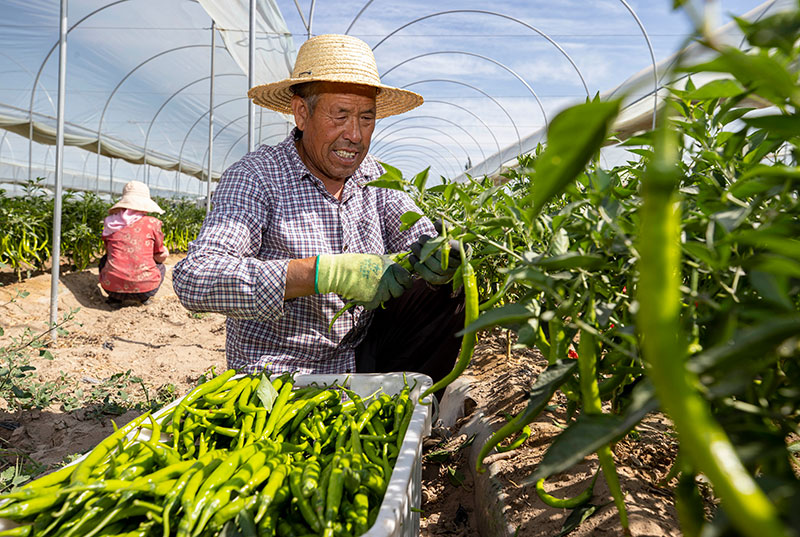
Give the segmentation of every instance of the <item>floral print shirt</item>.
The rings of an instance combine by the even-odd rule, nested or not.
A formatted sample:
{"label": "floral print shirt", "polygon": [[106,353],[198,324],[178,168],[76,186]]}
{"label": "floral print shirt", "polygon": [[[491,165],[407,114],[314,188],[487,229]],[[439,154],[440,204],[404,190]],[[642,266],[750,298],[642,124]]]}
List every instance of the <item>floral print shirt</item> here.
{"label": "floral print shirt", "polygon": [[107,261],[100,273],[100,285],[107,291],[122,293],[143,293],[158,288],[161,281],[161,276],[153,256],[165,252],[161,221],[154,217],[145,216],[134,223],[109,235],[103,237],[107,255]]}

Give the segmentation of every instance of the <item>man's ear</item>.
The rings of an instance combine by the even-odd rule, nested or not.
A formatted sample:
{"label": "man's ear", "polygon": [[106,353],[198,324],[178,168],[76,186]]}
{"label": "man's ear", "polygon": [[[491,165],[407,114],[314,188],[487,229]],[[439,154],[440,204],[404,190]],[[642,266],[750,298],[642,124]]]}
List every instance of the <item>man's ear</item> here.
{"label": "man's ear", "polygon": [[293,95],[291,101],[291,106],[297,128],[301,131],[305,131],[305,127],[310,115],[309,110],[304,99],[297,95]]}

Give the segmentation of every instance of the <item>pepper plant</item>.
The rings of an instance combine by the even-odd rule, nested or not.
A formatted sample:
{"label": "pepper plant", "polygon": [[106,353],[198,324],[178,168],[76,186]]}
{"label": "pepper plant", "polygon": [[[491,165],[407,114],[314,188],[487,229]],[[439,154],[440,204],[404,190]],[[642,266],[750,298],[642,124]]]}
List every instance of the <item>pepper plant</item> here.
{"label": "pepper plant", "polygon": [[[628,140],[632,161],[611,169],[601,169],[596,158],[602,145],[611,140],[619,103],[596,100],[565,110],[551,122],[546,147],[523,159],[499,181],[470,179],[427,187],[425,172],[407,182],[391,167],[381,184],[409,191],[429,217],[444,221],[444,235],[470,245],[483,293],[482,314],[465,332],[501,326],[516,330],[519,345],[538,347],[548,359],[548,367],[532,386],[527,408],[489,439],[478,459],[537,417],[557,390],[566,396],[573,419],[553,443],[526,483],[532,484],[565,470],[596,451],[620,515],[621,526],[627,531],[624,495],[616,479],[610,448],[648,413],[660,409],[672,418],[680,443],[675,494],[684,535],[700,535],[711,524],[717,534],[794,536],[800,524],[800,492],[796,475],[800,403],[800,246],[798,140],[800,92],[797,75],[800,16],[795,12],[765,18],[755,24],[739,23],[754,49],[747,54],[706,41],[715,56],[706,63],[684,68],[689,80],[673,93],[658,129]],[[721,503],[712,521],[705,520],[696,483],[700,474],[707,477]],[[692,73],[721,72],[721,77],[697,88],[691,81]],[[413,224],[420,215],[406,214],[405,225]],[[755,113],[754,105],[770,107]]]}

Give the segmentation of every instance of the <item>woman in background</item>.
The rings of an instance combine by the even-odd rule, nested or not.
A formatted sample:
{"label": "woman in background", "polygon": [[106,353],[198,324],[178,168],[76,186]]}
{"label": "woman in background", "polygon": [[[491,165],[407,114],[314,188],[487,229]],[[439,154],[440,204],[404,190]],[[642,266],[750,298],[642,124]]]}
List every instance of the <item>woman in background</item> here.
{"label": "woman in background", "polygon": [[108,303],[114,305],[123,305],[123,303],[144,304],[156,294],[164,278],[166,269],[164,263],[169,253],[163,242],[162,224],[160,220],[147,214],[165,212],[151,199],[148,186],[138,181],[131,181],[125,185],[121,199],[109,209],[109,216],[105,217],[102,235],[107,253],[99,260],[100,285],[108,294]]}

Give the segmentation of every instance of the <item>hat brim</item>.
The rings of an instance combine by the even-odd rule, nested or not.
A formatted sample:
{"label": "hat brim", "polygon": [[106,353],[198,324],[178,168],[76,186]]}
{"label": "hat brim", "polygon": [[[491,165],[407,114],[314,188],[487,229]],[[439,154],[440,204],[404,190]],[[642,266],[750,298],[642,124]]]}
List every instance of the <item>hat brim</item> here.
{"label": "hat brim", "polygon": [[421,105],[424,101],[421,95],[411,91],[384,85],[365,84],[333,77],[331,78],[326,77],[314,78],[306,77],[302,78],[291,78],[276,82],[255,86],[248,91],[248,96],[256,104],[271,110],[292,115],[291,100],[293,95],[292,86],[298,84],[312,82],[336,82],[370,86],[378,89],[376,100],[376,119],[399,114],[409,111]]}
{"label": "hat brim", "polygon": [[151,199],[147,198],[125,199],[124,197],[117,202],[117,203],[110,207],[109,211],[122,208],[123,209],[130,209],[150,213],[164,214],[164,210],[155,202]]}

